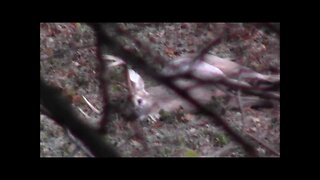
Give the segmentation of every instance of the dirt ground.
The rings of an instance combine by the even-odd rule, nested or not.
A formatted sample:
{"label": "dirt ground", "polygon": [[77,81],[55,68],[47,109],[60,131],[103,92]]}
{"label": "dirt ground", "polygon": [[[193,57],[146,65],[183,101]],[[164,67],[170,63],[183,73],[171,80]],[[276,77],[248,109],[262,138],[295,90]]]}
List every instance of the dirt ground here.
{"label": "dirt ground", "polygon": [[[86,24],[78,23],[40,23],[40,59],[41,69],[40,73],[47,82],[64,90],[65,93],[83,120],[91,124],[97,124],[101,116],[88,107],[81,98],[82,94],[96,107],[101,110],[102,102],[97,77],[96,68],[97,64],[94,44],[95,38],[92,30]],[[123,157],[242,157],[246,155],[240,146],[229,137],[221,128],[211,124],[207,118],[199,114],[184,113],[182,118],[176,113],[154,123],[140,123],[149,148],[148,152],[142,151],[142,144],[133,137],[134,131],[118,117],[109,125],[110,132],[105,137],[106,141],[113,145]],[[140,40],[148,45],[154,51],[167,59],[173,59],[185,53],[192,53],[198,51],[220,35],[223,31],[224,23],[124,23],[125,27]],[[229,25],[238,35],[227,41],[222,42],[211,49],[210,53],[221,57],[236,58],[241,57],[237,63],[249,67],[258,72],[266,74],[280,74],[280,40],[274,33],[262,30],[246,24],[237,23]],[[275,107],[256,109],[248,107],[243,108],[244,118],[243,122],[239,110],[224,106],[223,101],[218,106],[222,114],[234,128],[241,130],[267,144],[280,153],[280,102],[276,103]],[[40,157],[87,157],[87,155],[72,142],[64,130],[46,116],[40,113]],[[261,156],[272,157],[279,157],[262,146],[258,148]],[[147,76],[142,75],[148,88],[159,84]],[[76,107],[81,108],[90,118],[84,117]]]}

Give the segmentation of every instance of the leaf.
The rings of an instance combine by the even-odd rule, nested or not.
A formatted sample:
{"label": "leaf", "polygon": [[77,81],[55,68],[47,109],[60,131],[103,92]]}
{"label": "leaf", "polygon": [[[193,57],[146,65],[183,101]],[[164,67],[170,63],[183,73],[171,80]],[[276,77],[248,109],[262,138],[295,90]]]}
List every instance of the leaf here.
{"label": "leaf", "polygon": [[153,43],[156,43],[156,38],[152,36],[149,36],[149,41]]}
{"label": "leaf", "polygon": [[164,124],[159,121],[158,121],[152,125],[152,129],[153,128],[157,129],[162,127]]}
{"label": "leaf", "polygon": [[193,150],[189,149],[184,153],[184,156],[189,157],[199,157],[199,154]]}
{"label": "leaf", "polygon": [[79,95],[74,95],[72,98],[73,103],[77,104],[78,105],[83,102],[83,100],[81,96]]}
{"label": "leaf", "polygon": [[175,51],[171,48],[166,48],[165,51],[165,55],[166,53],[169,57],[173,57],[175,55]]}
{"label": "leaf", "polygon": [[47,48],[43,50],[45,55],[47,55],[47,57],[50,57],[54,55],[52,54],[54,54],[52,49],[51,48]]}
{"label": "leaf", "polygon": [[74,70],[69,70],[71,71],[67,72],[67,77],[70,78],[74,77],[76,74]]}

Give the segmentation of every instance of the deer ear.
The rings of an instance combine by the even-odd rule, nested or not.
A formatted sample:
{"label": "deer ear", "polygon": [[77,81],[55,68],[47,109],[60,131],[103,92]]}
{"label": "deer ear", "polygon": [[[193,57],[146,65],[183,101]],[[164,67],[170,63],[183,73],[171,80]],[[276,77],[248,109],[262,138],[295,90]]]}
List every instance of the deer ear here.
{"label": "deer ear", "polygon": [[144,82],[140,75],[138,74],[134,71],[130,69],[128,72],[129,72],[129,77],[132,84],[133,90],[135,91],[144,90]]}
{"label": "deer ear", "polygon": [[122,60],[122,59],[112,55],[108,55],[107,54],[103,55],[103,58],[106,60],[111,62],[108,66],[110,67],[122,65],[126,64],[125,61]]}

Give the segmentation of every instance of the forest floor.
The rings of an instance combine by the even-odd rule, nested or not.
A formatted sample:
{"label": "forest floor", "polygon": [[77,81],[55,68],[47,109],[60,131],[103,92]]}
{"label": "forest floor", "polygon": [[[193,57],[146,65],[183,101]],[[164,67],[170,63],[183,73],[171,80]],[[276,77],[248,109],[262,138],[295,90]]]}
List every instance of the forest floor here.
{"label": "forest floor", "polygon": [[[90,109],[80,97],[84,96],[99,109],[102,109],[102,102],[98,84],[96,69],[97,65],[94,43],[95,39],[93,32],[86,24],[74,23],[41,23],[40,28],[40,53],[41,75],[47,82],[64,90],[75,108],[83,119],[89,123],[94,124],[98,122],[101,116]],[[159,121],[154,124],[147,123],[141,124],[149,148],[149,152],[143,152],[141,143],[132,137],[134,132],[120,121],[113,121],[110,126],[111,131],[105,136],[106,140],[116,148],[123,157],[241,157],[245,155],[241,147],[231,139],[221,128],[210,123],[206,117],[196,114],[186,113],[183,121],[177,118],[167,121]],[[185,53],[197,52],[221,34],[223,24],[215,23],[125,23],[126,27],[142,41],[147,43],[150,48],[163,57],[171,60]],[[238,63],[264,74],[280,74],[280,43],[275,34],[245,25],[237,24],[231,24],[234,31],[239,32],[237,37],[213,47],[209,52],[218,56],[232,58],[242,57]],[[226,111],[223,116],[233,127],[253,136],[276,150],[280,153],[280,103],[278,102],[275,107],[258,109],[243,107],[244,121],[241,117],[241,112],[225,107]],[[72,143],[64,130],[46,116],[40,113],[40,157],[86,157],[85,153]],[[259,150],[261,156],[278,157],[261,146]],[[159,84],[143,74],[147,88]],[[75,107],[80,107],[91,118],[85,118]]]}

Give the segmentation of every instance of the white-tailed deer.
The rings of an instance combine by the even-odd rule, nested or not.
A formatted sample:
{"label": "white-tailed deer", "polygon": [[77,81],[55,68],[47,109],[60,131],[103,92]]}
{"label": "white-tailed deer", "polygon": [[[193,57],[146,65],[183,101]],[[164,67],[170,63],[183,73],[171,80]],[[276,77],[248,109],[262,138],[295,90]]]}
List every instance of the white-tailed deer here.
{"label": "white-tailed deer", "polygon": [[[261,74],[240,65],[227,59],[220,58],[213,55],[204,55],[201,60],[192,61],[195,56],[189,54],[171,61],[172,63],[165,65],[163,69],[162,74],[167,77],[181,73],[187,73],[189,72],[198,79],[203,80],[220,81],[218,82],[224,81],[235,86],[251,88],[251,85],[245,81],[246,79],[249,83],[251,80],[260,81],[275,82],[280,81],[280,76],[270,76]],[[182,106],[187,111],[193,111],[195,110],[194,106],[163,85],[152,87],[145,89],[145,85],[143,79],[138,73],[131,69],[129,69],[125,62],[120,58],[110,55],[104,55],[104,59],[109,61],[108,67],[112,67],[121,65],[125,66],[125,72],[129,94],[128,108],[134,113],[136,118],[141,120],[146,118],[148,115],[152,119],[157,118],[159,110],[163,109],[163,110],[171,112],[176,110]],[[222,96],[226,95],[226,92],[220,91],[207,84],[198,84],[193,79],[189,80],[184,79],[182,80],[175,80],[174,83],[179,87],[187,91],[191,97],[192,97],[202,104],[206,104],[211,101],[211,96]],[[241,80],[236,79],[241,76]]]}

